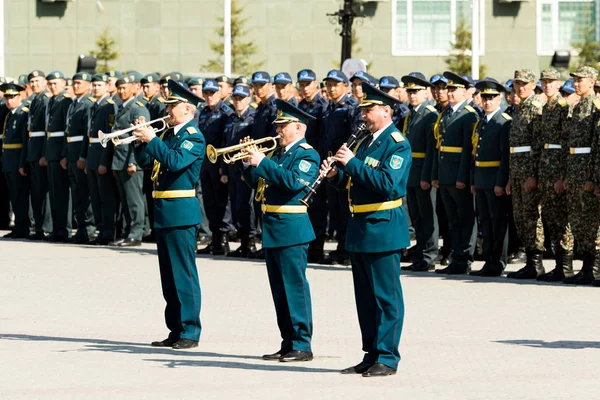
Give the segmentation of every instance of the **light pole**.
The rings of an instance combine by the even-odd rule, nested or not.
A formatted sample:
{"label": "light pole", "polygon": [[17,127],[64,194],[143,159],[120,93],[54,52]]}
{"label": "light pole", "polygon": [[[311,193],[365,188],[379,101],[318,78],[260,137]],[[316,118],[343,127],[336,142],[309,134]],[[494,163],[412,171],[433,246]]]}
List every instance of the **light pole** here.
{"label": "light pole", "polygon": [[224,24],[224,64],[223,62],[224,70],[224,75],[230,77],[231,73],[232,56],[231,51],[231,0],[224,0],[224,16],[223,20]]}
{"label": "light pole", "polygon": [[479,15],[479,0],[471,0],[472,20],[472,48],[471,50],[472,56],[471,75],[474,80],[479,80],[479,46],[480,42]]}
{"label": "light pole", "polygon": [[344,62],[344,61],[352,56],[352,26],[355,18],[361,18],[365,17],[354,9],[354,0],[343,0],[343,7],[335,13],[327,14],[330,18],[330,20],[333,24],[338,23],[341,27],[338,32],[342,38],[342,45],[340,67]]}

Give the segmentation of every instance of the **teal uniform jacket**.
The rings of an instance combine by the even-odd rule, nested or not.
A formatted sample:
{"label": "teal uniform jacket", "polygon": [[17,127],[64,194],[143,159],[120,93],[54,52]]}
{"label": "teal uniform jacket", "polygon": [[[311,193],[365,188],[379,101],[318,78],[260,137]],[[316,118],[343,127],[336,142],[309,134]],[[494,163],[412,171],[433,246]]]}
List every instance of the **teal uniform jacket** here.
{"label": "teal uniform jacket", "polygon": [[[351,177],[349,192],[350,202],[352,206],[380,203],[400,199],[406,195],[406,185],[412,162],[412,158],[410,144],[392,123],[382,132],[374,143],[370,145],[371,135],[361,142],[355,152],[355,157],[350,160],[345,167],[340,165],[340,172],[338,178],[343,186],[347,182],[347,178]],[[400,206],[392,209],[361,213],[353,213],[348,222],[346,237],[346,249],[350,252],[362,252],[369,253],[393,251],[408,247],[410,243],[407,219],[404,208]]]}
{"label": "teal uniform jacket", "polygon": [[202,220],[200,206],[195,194],[195,190],[199,179],[202,162],[204,158],[206,145],[204,137],[200,132],[195,120],[191,120],[180,129],[177,134],[173,136],[174,128],[169,128],[165,133],[162,140],[158,137],[152,139],[140,154],[140,163],[144,166],[150,166],[152,161],[160,162],[160,169],[157,174],[157,178],[154,182],[154,192],[186,190],[194,192],[191,196],[178,198],[154,198],[155,211],[154,218],[154,228],[168,228],[182,226],[198,225]]}
{"label": "teal uniform jacket", "polygon": [[86,95],[79,99],[74,99],[72,104],[68,111],[67,120],[67,125],[65,133],[66,137],[65,146],[63,149],[63,158],[66,157],[68,162],[76,162],[81,158],[82,149],[84,146],[84,139],[87,134],[88,126],[89,111],[96,101],[97,100],[90,95]]}
{"label": "teal uniform jacket", "polygon": [[468,105],[465,100],[458,108],[456,112],[452,112],[452,107],[448,107],[438,116],[439,121],[438,126],[435,130],[435,134],[439,145],[436,151],[436,156],[433,161],[432,180],[438,180],[440,185],[450,185],[454,187],[457,181],[469,186],[470,170],[472,159],[472,145],[471,140],[474,126],[478,119],[477,111]]}
{"label": "teal uniform jacket", "polygon": [[404,120],[404,127],[403,131],[410,144],[412,151],[412,165],[407,184],[408,187],[420,187],[420,181],[430,182],[433,163],[435,156],[435,140],[433,132],[433,128],[438,116],[437,110],[429,104],[424,103],[419,106],[418,111],[411,110]]}
{"label": "teal uniform jacket", "polygon": [[38,162],[44,154],[44,149],[46,138],[46,124],[45,117],[47,104],[52,96],[49,91],[46,89],[34,97],[29,108],[28,129],[30,133],[35,133],[35,137],[30,135],[28,141],[26,158],[28,162]]}
{"label": "teal uniform jacket", "polygon": [[[473,161],[472,176],[472,183],[476,189],[494,189],[494,186],[506,187],[508,181],[510,152],[509,143],[509,136],[512,118],[498,109],[489,122],[485,123],[485,116],[478,122],[477,127],[473,136],[473,143],[475,147],[475,153]],[[500,164],[497,166],[486,166],[496,162]]]}
{"label": "teal uniform jacket", "polygon": [[27,143],[27,122],[29,109],[22,103],[13,113],[9,111],[5,118],[4,125],[4,130],[2,136],[2,172],[18,172],[19,168],[24,168],[26,163]]}
{"label": "teal uniform jacket", "polygon": [[[315,181],[318,175],[320,159],[317,151],[307,144],[304,138],[295,143],[283,156],[280,148],[275,150],[271,158],[265,157],[256,168],[250,167],[243,171],[244,180],[253,188],[257,189],[259,178],[263,178],[265,182],[263,205],[288,205],[301,206],[300,200],[309,190],[308,185]],[[307,243],[315,239],[315,235],[310,221],[308,213],[277,213],[267,212],[262,215],[263,231],[262,244],[264,248],[284,247]]]}
{"label": "teal uniform jacket", "polygon": [[[112,131],[115,131],[130,128],[140,116],[146,117],[146,121],[150,121],[150,116],[148,111],[144,104],[134,98],[132,98],[125,104],[119,106],[116,117],[115,124]],[[114,148],[111,170],[126,170],[130,163],[131,164],[138,165],[133,144],[128,144],[116,146]],[[131,132],[120,136],[120,140],[131,136]]]}
{"label": "teal uniform jacket", "polygon": [[[72,103],[72,99],[65,91],[51,98],[50,97],[46,111],[46,131],[47,135],[44,153],[48,162],[59,161],[63,158],[63,151],[66,140],[64,133],[66,129],[67,113],[69,108]],[[62,136],[53,137],[52,134],[56,132],[62,132]]]}
{"label": "teal uniform jacket", "polygon": [[117,107],[115,103],[108,95],[96,101],[89,110],[88,133],[85,140],[80,157],[86,160],[86,167],[89,169],[96,169],[101,165],[110,169],[112,162],[112,155],[115,148],[110,141],[105,149],[97,140],[99,131],[110,133],[115,122],[115,116],[117,111]]}

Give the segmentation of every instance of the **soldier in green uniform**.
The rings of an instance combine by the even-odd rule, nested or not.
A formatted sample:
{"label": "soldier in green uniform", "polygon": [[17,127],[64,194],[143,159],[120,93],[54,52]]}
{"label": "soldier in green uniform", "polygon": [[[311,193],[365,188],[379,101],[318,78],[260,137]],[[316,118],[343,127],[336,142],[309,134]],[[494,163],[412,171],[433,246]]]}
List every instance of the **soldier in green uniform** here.
{"label": "soldier in green uniform", "polygon": [[182,80],[183,76],[181,73],[173,71],[162,76],[161,77],[159,82],[161,86],[161,96],[165,99],[169,97],[168,82],[170,80],[174,80],[178,82]]}
{"label": "soldier in green uniform", "polygon": [[598,229],[600,222],[600,205],[598,200],[594,195],[595,186],[594,182],[599,183],[597,168],[594,157],[598,158],[597,136],[599,132],[597,125],[600,108],[600,101],[594,92],[594,85],[598,75],[598,70],[588,66],[581,66],[572,74],[576,92],[581,98],[580,102],[573,109],[571,121],[567,124],[566,145],[569,151],[567,155],[565,184],[567,193],[568,217],[574,238],[577,242],[583,258],[583,264],[580,272],[571,277],[566,277],[563,283],[574,284],[590,284],[594,282],[594,270],[598,264],[598,253],[597,249]]}
{"label": "soldier in green uniform", "polygon": [[187,83],[189,88],[194,94],[200,98],[203,98],[202,91],[202,86],[205,80],[204,78],[200,77],[193,77],[189,79],[188,79]]}
{"label": "soldier in green uniform", "polygon": [[421,272],[435,269],[435,264],[438,254],[438,228],[435,210],[436,202],[436,189],[431,186],[432,169],[436,143],[433,128],[438,116],[437,110],[431,105],[427,104],[427,88],[432,86],[421,73],[412,73],[401,78],[407,93],[411,109],[403,124],[402,130],[410,143],[412,151],[412,164],[407,183],[407,199],[409,215],[415,230],[417,242],[412,255],[412,264],[401,269]]}
{"label": "soldier in green uniform", "polygon": [[134,89],[134,96],[136,100],[146,105],[149,99],[145,97],[145,95],[142,86],[142,80],[144,76],[137,71],[128,71],[127,75],[133,83]]}
{"label": "soldier in green uniform", "polygon": [[551,67],[541,73],[542,89],[547,99],[547,103],[543,106],[542,117],[536,120],[534,128],[534,137],[541,138],[542,146],[538,169],[539,185],[541,192],[542,219],[544,223],[545,238],[552,247],[555,255],[556,265],[554,270],[536,277],[542,281],[561,281],[566,277],[573,276],[573,238],[568,221],[568,207],[564,184],[568,151],[566,145],[568,124],[570,109],[569,105],[559,92],[561,86],[560,73]]}
{"label": "soldier in green uniform", "polygon": [[365,377],[395,375],[400,358],[398,348],[404,320],[404,305],[400,274],[401,249],[408,247],[410,242],[407,217],[401,201],[406,194],[406,186],[412,161],[410,145],[392,122],[393,109],[398,100],[364,82],[362,86],[363,98],[359,106],[362,110],[362,117],[370,133],[356,148],[354,153],[344,144],[333,158],[326,159],[321,168],[321,173],[325,172],[331,160],[337,161],[340,170],[333,169],[327,176],[339,185],[345,185],[349,190],[350,215],[346,238],[346,247],[350,253],[357,311],[362,339],[362,349],[366,353],[360,363],[342,370],[342,374],[361,374]]}
{"label": "soldier in green uniform", "polygon": [[114,147],[112,142],[108,143],[106,149],[101,145],[98,136],[98,131],[110,132],[114,126],[117,107],[108,92],[108,76],[103,74],[96,74],[91,79],[92,94],[96,100],[89,111],[89,127],[82,150],[81,158],[85,158],[90,197],[91,203],[99,233],[93,243],[97,245],[106,245],[115,239],[117,209],[119,197],[116,181],[111,169]]}
{"label": "soldier in green uniform", "polygon": [[[116,175],[122,209],[124,226],[121,237],[108,245],[124,247],[141,245],[142,236],[144,227],[145,205],[142,187],[144,171],[139,165],[136,158],[136,153],[133,143],[115,146],[111,168]],[[118,106],[113,132],[129,128],[139,117],[150,118],[148,110],[142,102],[137,101],[134,95],[135,84],[130,76],[124,76],[117,81],[117,92],[123,103]],[[126,134],[120,137],[120,140],[132,135]]]}
{"label": "soldier in green uniform", "polygon": [[[156,232],[157,246],[163,295],[167,303],[165,311],[165,322],[170,332],[167,339],[153,342],[152,346],[185,349],[197,347],[201,332],[200,312],[201,302],[201,293],[195,260],[196,232],[201,216],[195,188],[198,184],[199,175],[205,152],[205,141],[194,119],[194,112],[201,99],[171,79],[168,83],[170,94],[165,101],[168,105],[167,110],[172,127],[168,129],[158,138],[151,127],[143,127],[135,130],[133,134],[146,144],[140,155],[140,161],[142,165],[152,162],[154,166],[152,176],[154,184],[155,210],[154,228]],[[138,124],[146,121],[143,116],[134,121]]]}
{"label": "soldier in green uniform", "polygon": [[29,237],[30,224],[29,213],[29,200],[30,182],[27,169],[26,158],[27,131],[28,109],[22,102],[20,93],[25,87],[12,83],[5,83],[0,86],[0,90],[4,95],[6,106],[9,111],[4,121],[2,136],[2,171],[6,177],[10,201],[15,218],[13,230],[3,237],[20,239]]}
{"label": "soldier in green uniform", "polygon": [[435,272],[446,274],[464,274],[468,272],[472,258],[476,233],[475,229],[475,216],[472,196],[470,192],[470,174],[472,151],[472,133],[478,118],[477,112],[466,103],[466,87],[469,82],[457,74],[447,71],[443,74],[447,81],[449,106],[440,113],[434,127],[434,133],[437,141],[432,174],[432,185],[440,190],[442,200],[449,224],[452,241],[452,260],[449,266]]}
{"label": "soldier in green uniform", "polygon": [[66,140],[63,150],[63,159],[66,159],[70,183],[72,204],[77,222],[77,232],[70,242],[77,244],[87,244],[95,233],[96,224],[90,202],[90,198],[87,176],[85,172],[85,159],[81,156],[84,145],[84,139],[87,135],[89,110],[96,101],[89,93],[92,74],[81,72],[73,75],[73,88],[75,97],[67,112]]}
{"label": "soldier in green uniform", "polygon": [[109,80],[108,83],[108,92],[114,102],[115,102],[118,107],[122,102],[120,98],[117,93],[117,89],[116,84],[117,80],[124,76],[120,71],[116,70],[112,70],[105,73],[107,74]]}
{"label": "soldier in green uniform", "polygon": [[306,208],[299,200],[308,192],[308,185],[316,179],[320,160],[317,151],[307,144],[304,137],[307,123],[313,117],[281,99],[276,99],[277,115],[275,120],[280,148],[272,152],[269,157],[251,147],[247,148],[248,162],[244,166],[250,166],[243,171],[244,179],[250,186],[257,190],[257,199],[261,204],[263,233],[262,243],[265,253],[268,276],[282,340],[280,348],[276,353],[263,355],[263,359],[283,362],[300,361],[309,361],[314,358],[311,347],[312,331],[312,311],[309,286],[306,276],[307,256],[309,244],[315,237]]}
{"label": "soldier in green uniform", "polygon": [[545,272],[542,261],[544,249],[543,242],[544,242],[543,233],[538,228],[540,217],[539,207],[541,202],[541,191],[538,187],[538,167],[542,144],[542,138],[535,136],[534,129],[536,122],[542,115],[542,104],[535,95],[536,77],[530,69],[521,69],[514,72],[513,89],[520,100],[520,102],[512,116],[513,120],[510,133],[510,179],[506,190],[508,195],[512,195],[512,200],[515,223],[519,236],[525,247],[527,259],[525,266],[518,271],[509,273],[507,277],[518,279],[533,279]]}
{"label": "soldier in green uniform", "polygon": [[220,93],[221,99],[224,103],[233,108],[232,93],[234,88],[233,79],[224,75],[222,75],[215,78],[220,88]]}
{"label": "soldier in green uniform", "polygon": [[67,162],[63,152],[65,145],[65,134],[68,109],[72,103],[72,98],[65,91],[66,80],[64,74],[60,71],[52,71],[46,77],[49,89],[52,95],[46,109],[46,137],[43,161],[47,163],[51,213],[52,214],[53,230],[48,240],[52,242],[64,242],[69,239],[71,232],[71,206],[69,192],[69,178],[67,170]]}
{"label": "soldier in green uniform", "polygon": [[48,200],[48,177],[47,164],[43,153],[46,139],[45,125],[46,125],[45,117],[47,105],[52,94],[48,91],[46,78],[44,73],[39,70],[35,70],[28,74],[28,79],[33,92],[33,98],[29,107],[28,120],[28,140],[26,150],[26,160],[31,183],[31,205],[33,217],[35,225],[35,233],[29,237],[33,240],[42,240],[46,237],[44,234],[52,231],[52,222],[50,210],[50,204]]}
{"label": "soldier in green uniform", "polygon": [[475,196],[480,224],[480,230],[483,234],[482,253],[485,262],[483,268],[478,271],[472,271],[469,275],[482,276],[500,276],[506,266],[507,261],[504,252],[504,244],[507,231],[508,209],[510,200],[505,192],[509,170],[509,135],[512,118],[501,110],[502,93],[506,91],[505,87],[496,81],[487,78],[475,85],[481,96],[483,108],[483,115],[473,132],[473,163],[471,173],[471,192]]}

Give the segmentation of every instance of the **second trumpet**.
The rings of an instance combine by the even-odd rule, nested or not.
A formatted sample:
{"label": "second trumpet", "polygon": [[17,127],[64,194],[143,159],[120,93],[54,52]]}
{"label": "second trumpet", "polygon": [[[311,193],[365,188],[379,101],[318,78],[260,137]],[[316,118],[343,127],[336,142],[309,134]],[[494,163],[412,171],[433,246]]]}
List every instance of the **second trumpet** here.
{"label": "second trumpet", "polygon": [[106,147],[110,139],[115,146],[126,144],[133,142],[137,140],[137,136],[131,136],[121,139],[119,137],[132,131],[138,128],[151,125],[155,123],[159,122],[163,125],[159,128],[153,127],[154,131],[158,134],[167,128],[167,119],[169,119],[169,115],[164,117],[160,118],[150,121],[128,128],[120,130],[110,133],[105,133],[100,130],[98,133],[98,138],[100,143],[102,147]]}
{"label": "second trumpet", "polygon": [[[242,150],[250,146],[257,145],[259,152],[264,153],[274,150],[278,146],[277,142],[278,136],[273,137],[267,137],[260,139],[258,139],[232,146],[221,148],[216,148],[212,145],[208,145],[206,148],[206,154],[209,161],[213,164],[217,162],[219,156],[223,156],[223,161],[228,164],[250,157],[242,151]],[[271,142],[270,146],[265,144]]]}

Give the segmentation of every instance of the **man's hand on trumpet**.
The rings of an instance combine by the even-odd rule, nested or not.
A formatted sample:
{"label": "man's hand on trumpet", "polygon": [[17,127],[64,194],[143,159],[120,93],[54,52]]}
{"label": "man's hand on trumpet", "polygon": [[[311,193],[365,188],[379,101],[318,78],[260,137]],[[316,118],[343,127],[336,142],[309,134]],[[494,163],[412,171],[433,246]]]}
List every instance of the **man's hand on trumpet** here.
{"label": "man's hand on trumpet", "polygon": [[[244,160],[245,163],[256,168],[265,157],[263,153],[259,151],[257,145],[250,145],[240,150],[248,156]],[[240,140],[240,144],[246,143],[252,141],[251,137],[246,137]]]}
{"label": "man's hand on trumpet", "polygon": [[[141,141],[145,143],[149,143],[152,139],[156,137],[156,133],[151,125],[147,125],[143,126],[139,126],[133,130],[132,134],[138,138]],[[145,117],[142,116],[135,120],[135,125],[140,125],[146,123]]]}

